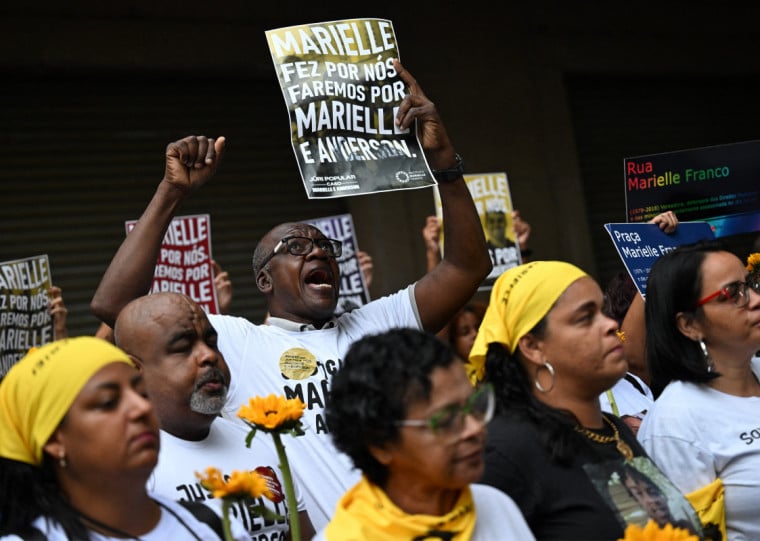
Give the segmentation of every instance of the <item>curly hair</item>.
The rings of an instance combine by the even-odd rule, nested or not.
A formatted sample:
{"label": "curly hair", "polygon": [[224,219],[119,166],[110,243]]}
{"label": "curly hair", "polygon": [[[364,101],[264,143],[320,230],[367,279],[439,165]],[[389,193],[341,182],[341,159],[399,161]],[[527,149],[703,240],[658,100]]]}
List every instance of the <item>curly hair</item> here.
{"label": "curly hair", "polygon": [[337,448],[347,454],[370,481],[382,487],[388,478],[387,467],[374,458],[370,450],[371,446],[380,447],[399,440],[400,430],[396,422],[405,418],[409,405],[420,400],[429,400],[432,389],[431,374],[435,368],[445,368],[456,362],[461,362],[448,345],[430,333],[413,329],[403,328],[365,337],[357,341],[349,348],[342,366],[333,377],[326,405],[326,421]]}

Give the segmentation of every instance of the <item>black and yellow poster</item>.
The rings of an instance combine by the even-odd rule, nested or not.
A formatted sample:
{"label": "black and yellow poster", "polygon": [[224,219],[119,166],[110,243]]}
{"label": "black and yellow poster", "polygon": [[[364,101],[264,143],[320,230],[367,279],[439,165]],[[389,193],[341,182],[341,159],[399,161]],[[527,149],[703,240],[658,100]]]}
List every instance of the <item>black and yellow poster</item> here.
{"label": "black and yellow poster", "polygon": [[11,367],[33,347],[38,347],[54,341],[52,317],[49,311],[48,289],[52,286],[49,260],[46,254],[10,261],[0,262],[0,377],[4,376]]}
{"label": "black and yellow poster", "polygon": [[373,18],[335,21],[289,27],[266,31],[266,36],[288,111],[292,144],[308,198],[329,198],[431,186],[435,184],[414,130],[398,128],[395,123],[396,112],[408,89],[393,67],[393,59],[400,57],[391,21]]}
{"label": "black and yellow poster", "polygon": [[[516,241],[513,223],[513,206],[507,174],[503,172],[489,173],[465,174],[464,177],[481,221],[486,242],[493,267],[491,272],[478,290],[490,290],[497,278],[505,271],[522,263],[521,253]],[[442,204],[437,188],[434,192],[434,200],[437,217],[442,220]],[[441,233],[441,245],[442,253],[444,248],[443,236]]]}

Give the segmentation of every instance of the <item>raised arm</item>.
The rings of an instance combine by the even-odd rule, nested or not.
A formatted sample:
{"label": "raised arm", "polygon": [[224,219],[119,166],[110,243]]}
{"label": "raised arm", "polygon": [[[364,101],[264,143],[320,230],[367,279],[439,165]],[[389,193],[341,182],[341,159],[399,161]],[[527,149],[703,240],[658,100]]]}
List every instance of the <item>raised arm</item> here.
{"label": "raised arm", "polygon": [[427,272],[432,271],[442,258],[440,250],[440,235],[441,227],[439,219],[435,216],[427,216],[426,223],[422,230],[422,234],[425,246],[426,252]]}
{"label": "raised arm", "polygon": [[[468,188],[461,174],[455,174],[453,180],[439,180],[438,189],[441,197],[443,230],[446,245],[441,262],[417,282],[415,289],[416,299],[423,327],[429,331],[438,332],[451,318],[474,294],[493,266],[486,245],[481,223]],[[410,128],[416,119],[418,136],[430,167],[435,171],[453,170],[457,165],[457,155],[433,102],[427,98],[411,74],[396,60],[394,66],[410,91],[400,105],[396,120],[401,128]]]}
{"label": "raised arm", "polygon": [[165,174],[151,200],[132,231],[125,238],[104,274],[91,302],[91,310],[99,319],[112,327],[119,312],[128,302],[148,292],[161,245],[167,229],[184,199],[191,194],[213,176],[224,152],[225,137],[214,139],[203,136],[189,136],[167,145]]}
{"label": "raised arm", "polygon": [[360,269],[363,276],[366,287],[369,289],[373,281],[374,270],[373,269],[373,262],[372,258],[369,253],[358,249],[357,253],[357,257]]}
{"label": "raised arm", "polygon": [[231,280],[227,271],[224,271],[217,261],[212,259],[211,262],[214,276],[214,280],[217,296],[218,307],[221,314],[229,314],[231,304],[233,295],[233,289]]}
{"label": "raised arm", "polygon": [[48,295],[49,305],[48,310],[52,317],[53,325],[54,340],[64,339],[68,337],[67,322],[67,309],[63,300],[61,288],[53,285],[48,290]]}
{"label": "raised arm", "polygon": [[531,227],[529,223],[523,219],[518,210],[513,210],[512,214],[513,222],[513,227],[515,234],[515,239],[519,249],[520,249],[522,262],[525,263],[532,253],[528,246],[528,242],[531,232]]}

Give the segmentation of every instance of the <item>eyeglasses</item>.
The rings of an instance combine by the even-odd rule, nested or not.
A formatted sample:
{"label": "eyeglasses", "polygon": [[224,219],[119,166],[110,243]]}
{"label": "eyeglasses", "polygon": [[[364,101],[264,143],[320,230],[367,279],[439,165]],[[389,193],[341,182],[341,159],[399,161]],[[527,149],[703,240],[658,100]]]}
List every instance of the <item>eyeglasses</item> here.
{"label": "eyeglasses", "polygon": [[[701,306],[716,298],[720,302],[731,301],[736,307],[743,307],[747,305],[749,301],[749,292],[750,284],[746,282],[736,281],[727,285],[720,290],[701,299],[697,302],[696,307]],[[759,284],[755,284],[753,279],[752,288],[756,291]]]}
{"label": "eyeglasses", "polygon": [[747,277],[747,283],[750,288],[757,293],[760,294],[760,274],[750,273]]}
{"label": "eyeglasses", "polygon": [[449,406],[434,413],[427,419],[411,419],[396,421],[395,426],[403,426],[428,428],[447,443],[452,443],[456,441],[464,429],[467,415],[471,415],[475,420],[484,425],[488,424],[493,416],[495,405],[494,393],[492,385],[484,384],[479,387],[467,400],[463,406]]}
{"label": "eyeglasses", "polygon": [[313,239],[308,237],[296,236],[289,236],[281,239],[275,246],[271,254],[266,257],[259,265],[259,269],[263,268],[279,251],[284,245],[288,253],[295,256],[304,256],[308,254],[312,251],[315,244],[330,257],[336,258],[341,256],[342,252],[342,242],[334,239],[324,238]]}

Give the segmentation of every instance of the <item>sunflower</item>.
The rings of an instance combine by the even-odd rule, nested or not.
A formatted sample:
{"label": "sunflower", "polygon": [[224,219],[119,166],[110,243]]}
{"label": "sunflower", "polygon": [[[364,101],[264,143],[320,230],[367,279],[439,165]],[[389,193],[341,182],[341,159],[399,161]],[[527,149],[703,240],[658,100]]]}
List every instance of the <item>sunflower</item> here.
{"label": "sunflower", "polygon": [[[234,541],[230,521],[230,508],[235,502],[255,500],[263,496],[275,502],[275,495],[265,477],[255,471],[241,471],[235,470],[225,479],[221,471],[214,467],[207,467],[205,474],[194,472],[204,488],[212,492],[214,498],[220,498],[222,502],[222,522],[224,537],[224,541]],[[261,504],[248,507],[252,512],[267,519],[279,518]]]}
{"label": "sunflower", "polygon": [[756,274],[760,273],[760,253],[753,253],[748,256],[746,270],[752,274]]}
{"label": "sunflower", "polygon": [[227,480],[225,480],[220,470],[213,467],[207,467],[205,475],[196,472],[196,476],[200,479],[201,485],[212,492],[215,498],[233,498],[237,499],[246,498],[258,498],[262,496],[272,500],[274,496],[265,478],[255,471],[242,471],[234,470],[229,476]]}
{"label": "sunflower", "polygon": [[250,397],[248,404],[241,406],[237,414],[242,419],[251,427],[268,432],[285,432],[292,431],[301,432],[301,418],[306,405],[299,398],[289,399],[271,393],[268,397]]}
{"label": "sunflower", "polygon": [[253,438],[259,430],[270,434],[273,439],[283,477],[288,511],[291,537],[292,541],[300,541],[300,526],[292,476],[285,448],[280,435],[288,433],[293,436],[303,436],[304,432],[301,420],[306,406],[299,398],[288,399],[283,396],[271,394],[266,397],[257,396],[249,399],[248,404],[240,407],[237,415],[251,428],[245,440],[246,447],[250,447]]}

